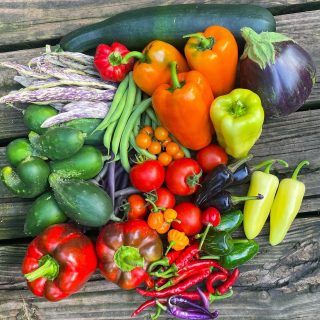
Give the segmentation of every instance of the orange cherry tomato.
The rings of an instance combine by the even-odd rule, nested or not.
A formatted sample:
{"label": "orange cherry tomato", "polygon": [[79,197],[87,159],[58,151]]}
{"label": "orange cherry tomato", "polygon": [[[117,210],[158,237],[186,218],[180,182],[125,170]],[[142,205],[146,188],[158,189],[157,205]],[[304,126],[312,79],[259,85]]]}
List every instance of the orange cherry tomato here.
{"label": "orange cherry tomato", "polygon": [[177,153],[175,153],[173,157],[174,159],[175,160],[183,158],[185,156],[183,151],[180,149],[179,149]]}
{"label": "orange cherry tomato", "polygon": [[150,153],[155,155],[160,153],[161,151],[161,146],[160,142],[156,141],[152,141],[149,147],[148,146],[148,150]]}
{"label": "orange cherry tomato", "polygon": [[159,227],[155,230],[160,234],[164,234],[168,232],[171,226],[170,223],[165,222],[162,224],[163,225]]}
{"label": "orange cherry tomato", "polygon": [[180,149],[179,145],[177,143],[173,142],[169,142],[166,147],[166,152],[171,155],[174,156]]}
{"label": "orange cherry tomato", "polygon": [[152,127],[150,126],[146,126],[140,130],[140,133],[144,133],[150,135],[148,136],[152,136],[154,132]]}
{"label": "orange cherry tomato", "polygon": [[163,148],[164,147],[165,148],[169,142],[171,142],[172,140],[169,135],[166,139],[161,142]]}
{"label": "orange cherry tomato", "polygon": [[164,141],[168,136],[169,134],[167,130],[163,127],[157,127],[154,132],[155,137],[160,141]]}
{"label": "orange cherry tomato", "polygon": [[147,224],[148,222],[149,227],[155,230],[158,228],[159,228],[165,223],[163,213],[160,211],[157,212],[151,212],[148,217]]}
{"label": "orange cherry tomato", "polygon": [[136,136],[135,140],[138,147],[142,149],[146,149],[150,146],[152,142],[151,138],[148,134],[144,133],[140,133]]}
{"label": "orange cherry tomato", "polygon": [[161,152],[163,153],[160,153],[158,157],[158,161],[164,166],[168,166],[171,162],[172,160],[172,156],[166,152]]}

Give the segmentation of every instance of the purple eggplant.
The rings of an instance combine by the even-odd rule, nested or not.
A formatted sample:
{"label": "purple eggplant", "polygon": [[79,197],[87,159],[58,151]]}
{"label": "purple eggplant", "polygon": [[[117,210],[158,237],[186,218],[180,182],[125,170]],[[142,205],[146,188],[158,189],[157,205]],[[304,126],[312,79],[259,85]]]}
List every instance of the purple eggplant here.
{"label": "purple eggplant", "polygon": [[267,118],[286,116],[296,111],[302,106],[309,96],[316,79],[316,72],[315,65],[310,56],[305,50],[291,39],[284,35],[273,32],[263,32],[258,34],[250,28],[241,28],[241,33],[246,42],[245,49],[240,61],[240,84],[242,88],[247,88],[258,94],[261,99]]}

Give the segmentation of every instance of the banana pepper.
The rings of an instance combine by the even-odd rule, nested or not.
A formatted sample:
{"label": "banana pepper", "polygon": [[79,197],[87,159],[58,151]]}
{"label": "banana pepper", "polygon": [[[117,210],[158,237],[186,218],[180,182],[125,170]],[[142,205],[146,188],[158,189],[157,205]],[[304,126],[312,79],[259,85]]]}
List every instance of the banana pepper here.
{"label": "banana pepper", "polygon": [[244,157],[248,154],[250,150],[261,135],[263,122],[264,122],[264,110],[261,104],[261,101],[258,95],[251,91],[246,89],[235,89],[228,94],[221,96],[215,99],[211,105],[210,114],[219,144],[225,149],[228,154],[237,159]]}

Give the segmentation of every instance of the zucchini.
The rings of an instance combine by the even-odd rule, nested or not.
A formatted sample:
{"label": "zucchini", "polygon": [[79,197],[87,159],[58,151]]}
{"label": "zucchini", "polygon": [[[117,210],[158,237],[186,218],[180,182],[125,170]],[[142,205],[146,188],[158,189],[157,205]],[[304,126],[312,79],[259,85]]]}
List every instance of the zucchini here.
{"label": "zucchini", "polygon": [[182,38],[183,35],[196,32],[200,32],[212,25],[220,25],[229,29],[234,35],[239,45],[241,50],[245,44],[240,34],[241,27],[250,27],[258,33],[265,31],[275,31],[276,27],[275,20],[270,11],[259,6],[243,4],[180,4],[166,6],[148,7],[120,13],[101,22],[91,25],[82,27],[68,34],[60,40],[60,45],[64,51],[82,52],[95,48],[101,43],[112,43],[116,41],[124,44],[131,50],[141,50],[151,41],[155,39],[165,41],[170,43],[179,49],[182,49],[187,40]]}
{"label": "zucchini", "polygon": [[24,233],[28,236],[36,236],[48,227],[54,224],[62,223],[66,221],[67,217],[59,207],[53,196],[52,192],[47,192],[39,197],[35,200],[27,214],[24,226]]}
{"label": "zucchini", "polygon": [[16,166],[22,161],[28,157],[32,155],[32,148],[28,140],[24,138],[18,138],[9,143],[7,147],[6,148],[6,155],[7,159],[11,165]]}
{"label": "zucchini", "polygon": [[113,207],[111,199],[105,191],[93,183],[78,179],[65,179],[54,173],[49,176],[49,182],[52,189],[53,189],[55,198],[59,206],[69,218],[84,226],[97,227],[105,225],[111,217],[113,212]]}
{"label": "zucchini", "polygon": [[67,178],[78,178],[87,180],[95,177],[101,170],[103,166],[104,159],[101,152],[96,148],[92,146],[83,146],[78,152],[71,157],[66,159],[53,161],[50,163],[51,171],[60,175]]}

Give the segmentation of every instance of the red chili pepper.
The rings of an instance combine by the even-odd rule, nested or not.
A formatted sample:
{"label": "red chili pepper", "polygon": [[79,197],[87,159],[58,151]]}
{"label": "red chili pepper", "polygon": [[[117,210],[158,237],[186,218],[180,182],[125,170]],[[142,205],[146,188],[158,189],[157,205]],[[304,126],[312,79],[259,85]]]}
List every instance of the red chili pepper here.
{"label": "red chili pepper", "polygon": [[175,262],[182,252],[180,251],[171,250],[166,256],[150,264],[148,268],[148,272],[151,273],[156,267],[161,266],[169,266],[174,262]]}
{"label": "red chili pepper", "polygon": [[162,304],[165,304],[167,301],[167,299],[160,300],[154,299],[150,299],[141,304],[131,315],[131,317],[133,317],[137,315],[143,311],[144,310],[148,308],[157,304],[157,300],[158,301]]}
{"label": "red chili pepper", "polygon": [[218,269],[227,275],[229,275],[229,274],[228,270],[221,266],[217,261],[213,260],[197,260],[191,262],[183,268],[185,270],[209,267],[214,267]]}
{"label": "red chili pepper", "polygon": [[146,276],[145,283],[148,288],[153,288],[155,285],[154,279],[146,272]]}
{"label": "red chili pepper", "polygon": [[179,283],[183,280],[192,276],[198,273],[200,273],[206,271],[207,268],[203,268],[205,269],[195,269],[183,270],[180,272],[179,272],[178,276],[176,276],[170,279],[162,286],[161,287],[157,286],[156,285],[156,290],[159,291],[160,291],[168,287],[170,287]]}
{"label": "red chili pepper", "polygon": [[224,295],[235,282],[239,276],[240,272],[238,268],[235,268],[232,273],[228,279],[222,284],[218,287],[217,286],[217,291],[220,295]]}
{"label": "red chili pepper", "polygon": [[195,274],[194,276],[187,279],[181,283],[178,284],[169,288],[167,288],[161,291],[149,291],[138,288],[136,288],[136,291],[140,294],[145,296],[161,298],[165,298],[175,294],[180,294],[184,292],[189,288],[195,285],[200,282],[204,279],[209,276],[210,272],[211,272],[209,268],[199,273]]}
{"label": "red chili pepper", "polygon": [[215,292],[215,288],[213,286],[216,282],[220,280],[222,281],[226,281],[227,277],[227,275],[225,273],[221,272],[214,272],[210,274],[210,275],[206,281],[206,287],[208,291],[209,292],[213,294]]}
{"label": "red chili pepper", "polygon": [[161,286],[165,284],[168,280],[167,278],[162,278],[158,279],[155,283],[155,286],[156,288]]}
{"label": "red chili pepper", "polygon": [[133,69],[134,60],[132,57],[126,64],[122,64],[122,59],[129,51],[125,46],[115,41],[111,46],[104,44],[98,45],[94,59],[94,64],[100,75],[102,79],[107,80],[119,82],[125,78],[126,74]]}

